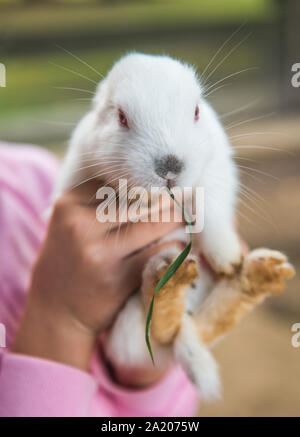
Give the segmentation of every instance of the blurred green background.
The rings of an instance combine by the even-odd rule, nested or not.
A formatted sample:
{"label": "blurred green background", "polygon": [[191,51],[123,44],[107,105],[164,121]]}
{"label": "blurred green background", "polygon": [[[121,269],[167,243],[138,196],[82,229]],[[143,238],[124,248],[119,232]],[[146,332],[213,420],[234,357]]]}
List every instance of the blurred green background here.
{"label": "blurred green background", "polygon": [[[296,0],[88,0],[0,0],[0,62],[5,64],[7,71],[7,88],[0,88],[0,140],[36,143],[51,149],[59,155],[63,155],[71,130],[90,105],[90,99],[100,76],[95,70],[104,75],[115,61],[124,53],[134,50],[150,53],[166,53],[189,62],[196,66],[200,74],[212,60],[207,71],[216,89],[208,98],[220,114],[234,145],[240,146],[237,158],[243,182],[248,188],[241,198],[239,221],[241,232],[251,246],[265,246],[285,250],[290,256],[296,267],[300,267],[299,228],[300,198],[299,194],[300,132],[300,89],[291,86],[291,66],[300,60],[300,2]],[[300,415],[300,350],[291,347],[291,325],[300,320],[299,282],[296,278],[291,284],[287,293],[280,298],[272,299],[246,319],[216,350],[224,382],[224,399],[218,403],[200,408],[199,415]]]}
{"label": "blurred green background", "polygon": [[[219,97],[228,100],[224,111],[228,111],[262,96],[262,86],[269,101],[259,103],[266,107],[277,103],[275,89],[278,78],[274,73],[276,64],[274,32],[276,28],[277,5],[269,0],[225,0],[201,1],[193,0],[87,1],[20,0],[16,1],[0,0],[0,55],[7,68],[7,89],[1,90],[0,107],[1,114],[0,129],[4,138],[39,142],[49,146],[61,145],[61,141],[69,136],[70,125],[62,123],[76,122],[82,113],[88,108],[89,102],[83,99],[91,96],[87,93],[71,90],[62,90],[54,87],[69,87],[91,90],[95,89],[94,83],[78,75],[83,75],[94,81],[100,80],[97,74],[56,46],[67,49],[104,74],[121,55],[131,50],[155,53],[166,53],[186,60],[197,66],[200,73],[219,47],[241,24],[245,25],[221,54],[220,59],[235,45],[246,39],[219,68],[211,79],[215,81],[243,69],[257,67],[234,77],[234,87],[219,93],[215,97],[217,106]],[[238,98],[230,98],[234,88]],[[242,85],[247,81],[247,89]]]}

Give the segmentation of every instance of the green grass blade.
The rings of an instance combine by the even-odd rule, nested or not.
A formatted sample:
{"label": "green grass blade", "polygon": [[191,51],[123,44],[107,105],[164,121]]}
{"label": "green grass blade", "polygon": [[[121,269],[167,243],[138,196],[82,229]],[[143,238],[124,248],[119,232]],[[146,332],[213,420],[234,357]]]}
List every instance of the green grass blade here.
{"label": "green grass blade", "polygon": [[190,233],[190,241],[189,243],[170,266],[159,281],[155,290],[152,298],[150,304],[146,321],[146,325],[145,336],[147,347],[151,357],[153,364],[155,364],[150,340],[150,329],[155,297],[163,287],[176,272],[182,264],[190,252],[192,246],[192,242],[191,221],[189,216],[186,212],[182,206],[176,199],[172,192],[168,187],[168,191],[171,197],[175,202],[182,210],[186,221],[188,225]]}

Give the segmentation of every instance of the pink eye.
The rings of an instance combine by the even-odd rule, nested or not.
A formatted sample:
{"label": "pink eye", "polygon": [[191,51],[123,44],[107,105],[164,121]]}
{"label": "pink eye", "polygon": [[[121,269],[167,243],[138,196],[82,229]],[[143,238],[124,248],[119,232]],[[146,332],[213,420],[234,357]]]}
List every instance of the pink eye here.
{"label": "pink eye", "polygon": [[199,106],[197,105],[195,109],[195,112],[194,117],[195,121],[198,121],[199,119]]}
{"label": "pink eye", "polygon": [[128,123],[127,118],[124,112],[120,109],[119,110],[119,124],[123,127],[129,128],[128,127]]}

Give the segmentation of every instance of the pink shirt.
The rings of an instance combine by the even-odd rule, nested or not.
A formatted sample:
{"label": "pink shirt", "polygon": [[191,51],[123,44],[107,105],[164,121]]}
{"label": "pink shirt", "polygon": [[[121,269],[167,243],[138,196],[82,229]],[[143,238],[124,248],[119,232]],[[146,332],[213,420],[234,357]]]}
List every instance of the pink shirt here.
{"label": "pink shirt", "polygon": [[164,378],[156,384],[145,389],[131,390],[116,384],[111,378],[99,353],[95,353],[90,369],[90,373],[62,364],[33,357],[20,355],[9,352],[24,306],[29,282],[31,269],[44,235],[46,226],[41,216],[48,206],[53,184],[58,168],[58,162],[50,153],[37,147],[0,144],[0,322],[6,328],[6,348],[0,346],[0,416],[147,416],[190,416],[195,414],[197,405],[197,394],[180,367],[174,366]]}

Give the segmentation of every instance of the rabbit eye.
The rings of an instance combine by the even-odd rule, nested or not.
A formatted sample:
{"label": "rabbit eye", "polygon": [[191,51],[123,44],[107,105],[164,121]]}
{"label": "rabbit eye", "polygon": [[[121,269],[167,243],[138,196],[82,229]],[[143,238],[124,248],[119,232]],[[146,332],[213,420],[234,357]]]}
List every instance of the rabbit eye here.
{"label": "rabbit eye", "polygon": [[199,107],[200,106],[196,105],[194,116],[195,121],[198,121],[199,119]]}
{"label": "rabbit eye", "polygon": [[119,110],[119,124],[123,127],[129,128],[128,127],[128,121],[126,116],[124,112],[120,109]]}

